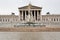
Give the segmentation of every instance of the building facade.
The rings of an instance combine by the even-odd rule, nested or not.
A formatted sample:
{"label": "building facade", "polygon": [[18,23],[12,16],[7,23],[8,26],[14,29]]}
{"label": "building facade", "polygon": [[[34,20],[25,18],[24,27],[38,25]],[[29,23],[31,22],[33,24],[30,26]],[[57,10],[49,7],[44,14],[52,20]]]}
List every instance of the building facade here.
{"label": "building facade", "polygon": [[18,8],[20,13],[20,18],[19,16],[20,20],[20,21],[25,22],[36,22],[41,21],[41,11],[42,7],[32,6],[34,5],[28,4],[30,5]]}
{"label": "building facade", "polygon": [[6,26],[7,27],[11,26],[9,27],[14,27],[15,24],[15,26],[19,24],[19,25],[24,23],[28,23],[28,22],[37,24],[38,25],[39,23],[39,27],[41,25],[45,25],[47,27],[59,27],[60,25],[60,15],[51,15],[49,14],[45,15],[41,15],[42,7],[40,7],[29,4],[29,5],[17,8],[19,9],[19,15],[15,15],[13,12],[12,15],[0,15],[0,26],[2,27]]}

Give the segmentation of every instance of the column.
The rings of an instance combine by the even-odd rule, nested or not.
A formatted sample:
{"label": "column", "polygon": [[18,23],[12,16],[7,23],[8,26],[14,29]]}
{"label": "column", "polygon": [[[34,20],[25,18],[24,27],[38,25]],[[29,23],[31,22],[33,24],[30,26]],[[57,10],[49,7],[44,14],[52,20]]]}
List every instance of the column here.
{"label": "column", "polygon": [[37,9],[35,12],[35,17],[37,21]]}
{"label": "column", "polygon": [[34,20],[36,20],[36,16],[35,11],[34,9]]}
{"label": "column", "polygon": [[[21,12],[19,13],[19,19],[21,21]],[[20,10],[21,11],[21,10]]]}
{"label": "column", "polygon": [[31,22],[33,20],[32,9],[30,13],[31,13]]}
{"label": "column", "polygon": [[25,10],[23,10],[23,20],[25,20]]}
{"label": "column", "polygon": [[21,22],[21,13],[19,13],[19,19]]}
{"label": "column", "polygon": [[22,11],[22,21],[23,19],[23,9]]}
{"label": "column", "polygon": [[25,21],[26,19],[26,10],[25,12]]}
{"label": "column", "polygon": [[38,9],[37,11],[37,18],[39,22],[40,20],[40,13]]}
{"label": "column", "polygon": [[20,14],[19,16],[20,20],[19,18],[20,22],[22,19],[22,10],[20,10]]}
{"label": "column", "polygon": [[39,12],[40,21],[42,21],[42,16],[41,13],[40,15],[41,11],[40,9]]}
{"label": "column", "polygon": [[39,18],[38,10],[37,11],[37,22]]}

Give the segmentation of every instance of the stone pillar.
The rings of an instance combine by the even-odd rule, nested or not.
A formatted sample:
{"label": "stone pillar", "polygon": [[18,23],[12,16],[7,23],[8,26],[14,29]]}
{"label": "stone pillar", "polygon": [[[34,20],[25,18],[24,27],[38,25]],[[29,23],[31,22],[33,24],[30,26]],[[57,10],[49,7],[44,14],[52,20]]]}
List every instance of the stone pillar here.
{"label": "stone pillar", "polygon": [[19,15],[19,19],[21,22],[21,12],[19,11],[20,12]]}
{"label": "stone pillar", "polygon": [[33,20],[32,9],[30,13],[31,13],[31,20],[33,23]]}
{"label": "stone pillar", "polygon": [[22,12],[22,21],[23,19],[23,10]]}
{"label": "stone pillar", "polygon": [[21,11],[20,14],[20,22],[22,19],[22,10],[19,11]]}
{"label": "stone pillar", "polygon": [[38,10],[37,11],[37,22],[39,18]]}
{"label": "stone pillar", "polygon": [[[41,14],[39,15],[40,19],[40,22],[42,22],[42,15]],[[41,13],[41,9],[40,12],[38,12]]]}
{"label": "stone pillar", "polygon": [[25,21],[26,19],[26,10],[25,12]]}
{"label": "stone pillar", "polygon": [[34,20],[36,20],[36,16],[35,11],[34,9]]}
{"label": "stone pillar", "polygon": [[40,21],[40,15],[38,9],[37,12],[37,20]]}
{"label": "stone pillar", "polygon": [[25,10],[23,10],[23,19],[25,22]]}
{"label": "stone pillar", "polygon": [[41,9],[40,12],[40,21],[42,21],[42,20]]}

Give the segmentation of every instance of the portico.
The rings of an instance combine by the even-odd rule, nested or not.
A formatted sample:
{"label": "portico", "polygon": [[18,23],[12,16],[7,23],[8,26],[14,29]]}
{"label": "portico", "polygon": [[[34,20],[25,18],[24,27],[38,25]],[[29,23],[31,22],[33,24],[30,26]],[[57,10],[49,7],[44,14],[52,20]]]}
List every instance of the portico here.
{"label": "portico", "polygon": [[[19,8],[20,16],[19,14],[20,18],[20,21],[25,21],[26,23],[29,19],[29,23],[30,22],[40,21],[41,17],[41,13],[40,13],[42,8],[35,6],[34,6],[30,4],[27,6],[21,7]],[[30,19],[29,17],[30,14]]]}

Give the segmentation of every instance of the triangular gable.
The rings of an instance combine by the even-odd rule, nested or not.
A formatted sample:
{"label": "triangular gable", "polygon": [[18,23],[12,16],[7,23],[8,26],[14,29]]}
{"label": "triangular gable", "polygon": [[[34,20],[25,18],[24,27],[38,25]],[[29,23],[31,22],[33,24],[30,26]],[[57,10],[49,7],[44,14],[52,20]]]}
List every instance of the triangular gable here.
{"label": "triangular gable", "polygon": [[[42,7],[41,7],[30,5],[30,9],[42,9]],[[28,9],[29,5],[27,6],[20,7],[17,9]]]}

